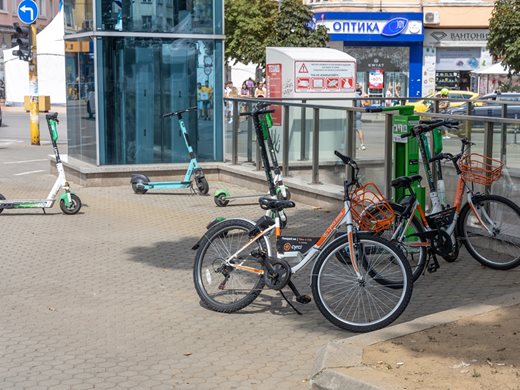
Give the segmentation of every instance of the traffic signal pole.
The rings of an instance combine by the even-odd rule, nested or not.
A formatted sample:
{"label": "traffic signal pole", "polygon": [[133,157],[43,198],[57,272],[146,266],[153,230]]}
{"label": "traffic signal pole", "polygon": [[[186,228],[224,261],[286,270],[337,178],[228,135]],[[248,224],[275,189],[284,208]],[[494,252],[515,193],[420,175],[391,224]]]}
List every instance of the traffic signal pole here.
{"label": "traffic signal pole", "polygon": [[39,100],[38,83],[37,60],[37,28],[35,23],[30,25],[31,43],[31,54],[29,64],[29,78],[30,100],[30,125],[31,145],[40,145],[39,116]]}

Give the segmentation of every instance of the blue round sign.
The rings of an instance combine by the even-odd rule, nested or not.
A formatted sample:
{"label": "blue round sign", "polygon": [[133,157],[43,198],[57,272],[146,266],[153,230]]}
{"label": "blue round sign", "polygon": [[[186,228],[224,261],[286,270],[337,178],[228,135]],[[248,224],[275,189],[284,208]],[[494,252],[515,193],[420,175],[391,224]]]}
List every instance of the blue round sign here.
{"label": "blue round sign", "polygon": [[30,0],[24,0],[19,3],[17,10],[18,17],[22,23],[27,24],[31,24],[35,22],[38,16],[38,5],[34,1]]}

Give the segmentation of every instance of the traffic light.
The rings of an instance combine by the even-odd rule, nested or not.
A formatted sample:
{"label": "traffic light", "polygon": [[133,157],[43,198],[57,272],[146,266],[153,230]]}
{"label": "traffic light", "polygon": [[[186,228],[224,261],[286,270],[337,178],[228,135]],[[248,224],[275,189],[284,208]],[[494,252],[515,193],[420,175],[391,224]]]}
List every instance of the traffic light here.
{"label": "traffic light", "polygon": [[12,42],[12,47],[19,46],[19,50],[13,50],[13,55],[17,56],[22,60],[26,61],[30,61],[32,54],[32,35],[30,27],[26,26],[20,26],[16,21],[13,25],[15,32],[12,37],[11,44]]}

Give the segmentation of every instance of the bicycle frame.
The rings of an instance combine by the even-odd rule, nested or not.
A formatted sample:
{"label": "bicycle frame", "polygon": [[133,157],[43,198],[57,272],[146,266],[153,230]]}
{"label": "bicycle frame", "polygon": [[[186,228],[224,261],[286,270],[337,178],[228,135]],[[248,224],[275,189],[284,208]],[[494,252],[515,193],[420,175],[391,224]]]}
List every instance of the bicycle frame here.
{"label": "bicycle frame", "polygon": [[[347,233],[349,241],[349,249],[351,262],[356,273],[357,278],[361,280],[362,278],[357,265],[357,261],[354,250],[354,230],[352,216],[350,209],[350,200],[344,200],[344,206],[315,244],[304,254],[304,257],[295,266],[291,267],[291,273],[295,274],[316,258],[319,253],[323,250],[335,235],[341,225],[347,225]],[[249,247],[255,242],[264,236],[269,235],[274,229],[276,239],[282,238],[281,233],[280,219],[278,215],[280,213],[275,213],[274,224],[263,230],[253,237],[239,249],[228,257],[225,261],[228,266],[259,274],[264,274],[263,270],[242,265],[245,260],[237,264],[232,263],[231,261],[238,258],[238,255]],[[279,252],[276,247],[276,258],[284,259],[284,254]]]}

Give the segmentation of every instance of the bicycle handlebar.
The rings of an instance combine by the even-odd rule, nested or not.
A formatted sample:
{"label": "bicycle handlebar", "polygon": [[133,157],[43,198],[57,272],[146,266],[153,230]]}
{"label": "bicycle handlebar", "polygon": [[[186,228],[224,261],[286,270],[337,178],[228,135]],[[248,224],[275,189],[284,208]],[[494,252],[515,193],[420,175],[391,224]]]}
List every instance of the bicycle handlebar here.
{"label": "bicycle handlebar", "polygon": [[455,120],[449,119],[437,119],[435,120],[424,120],[420,121],[418,126],[414,126],[414,128],[409,132],[400,135],[400,138],[407,138],[407,137],[419,135],[423,133],[431,131],[436,128],[443,126],[450,128],[457,128],[459,122]]}
{"label": "bicycle handlebar", "polygon": [[164,114],[163,113],[163,117],[168,117],[181,114],[182,113],[191,111],[196,110],[197,110],[197,107],[195,105],[194,107],[190,107],[183,110],[175,111],[176,112],[171,112]]}
{"label": "bicycle handlebar", "polygon": [[334,153],[336,156],[340,158],[345,165],[349,165],[353,164],[357,165],[353,159],[343,154],[336,150],[335,149]]}

